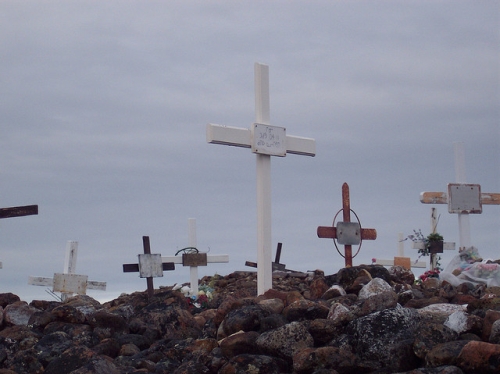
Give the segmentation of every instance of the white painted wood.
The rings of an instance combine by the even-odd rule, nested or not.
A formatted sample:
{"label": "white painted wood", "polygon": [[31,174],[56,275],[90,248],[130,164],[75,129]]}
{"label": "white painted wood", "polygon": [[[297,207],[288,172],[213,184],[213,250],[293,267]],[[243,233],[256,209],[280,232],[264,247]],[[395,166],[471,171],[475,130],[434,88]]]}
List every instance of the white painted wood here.
{"label": "white painted wood", "polygon": [[[196,227],[196,221],[193,217],[188,220],[188,239],[189,247],[197,248]],[[197,295],[199,291],[198,278],[198,266],[190,266],[190,285],[192,295]],[[222,255],[207,255],[207,263],[225,263],[229,262],[229,256],[224,254]],[[182,256],[165,256],[161,258],[162,262],[172,262],[176,264],[182,264],[183,262]]]}
{"label": "white painted wood", "polygon": [[66,250],[64,266],[64,269],[63,273],[68,274],[75,274],[76,272],[77,250],[78,252],[78,242],[76,241],[68,241],[67,243]]}
{"label": "white painted wood", "polygon": [[[398,233],[398,257],[405,257],[404,249],[404,245],[405,241],[403,233]],[[389,266],[394,266],[394,260],[382,259],[375,259],[375,260],[374,264],[378,265]],[[425,262],[421,261],[415,262],[417,261],[410,261],[411,267],[414,268],[426,268],[427,266]]]}
{"label": "white painted wood", "polygon": [[138,257],[139,270],[139,274],[140,278],[148,278],[163,277],[163,268],[161,254],[139,254]]}
{"label": "white painted wood", "polygon": [[[465,153],[464,146],[463,142],[455,142],[454,145],[455,165],[456,181],[458,183],[466,183],[465,164]],[[458,213],[459,231],[459,243],[460,249],[469,247],[471,246],[471,242],[470,223],[468,214],[464,214]]]}
{"label": "white painted wood", "polygon": [[[61,297],[63,301],[74,293],[82,294],[83,289],[85,294],[87,289],[99,290],[106,291],[106,282],[88,281],[88,276],[75,274],[78,245],[78,241],[68,241],[66,247],[64,266],[63,273],[55,273],[53,278],[40,277],[36,276],[30,276],[28,280],[29,285],[52,287],[53,292],[61,292]],[[66,291],[71,289],[79,291],[78,292]]]}
{"label": "white painted wood", "polygon": [[74,293],[82,295],[86,294],[88,276],[82,275],[66,273],[55,273],[53,280],[53,291],[68,294],[74,294]]}
{"label": "white painted wood", "polygon": [[[272,251],[271,218],[271,167],[270,154],[256,153],[257,204],[257,278],[259,295],[272,288]],[[254,67],[255,103],[255,123],[266,126],[270,126],[269,72],[269,66],[255,63]],[[211,124],[207,124],[207,141],[210,143],[249,148],[253,146],[252,130]],[[314,139],[295,137],[286,134],[286,153],[311,156],[315,156],[316,148]]]}

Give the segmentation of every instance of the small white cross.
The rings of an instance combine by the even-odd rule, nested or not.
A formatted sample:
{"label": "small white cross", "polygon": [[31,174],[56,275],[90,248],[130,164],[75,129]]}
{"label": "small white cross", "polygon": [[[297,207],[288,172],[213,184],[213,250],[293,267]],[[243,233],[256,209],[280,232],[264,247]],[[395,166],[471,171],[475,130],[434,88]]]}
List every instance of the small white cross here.
{"label": "small white cross", "polygon": [[[205,253],[197,253],[195,257],[202,258],[202,263],[196,262],[189,265],[189,258],[186,260],[186,253],[182,256],[170,256],[162,257],[162,262],[172,262],[178,264],[182,264],[190,267],[190,281],[191,295],[197,296],[198,292],[198,266],[206,266],[207,263],[225,263],[229,262],[229,255],[208,255]],[[188,220],[189,249],[190,248],[196,249],[197,245],[196,234],[196,221],[193,217]],[[189,257],[188,253],[187,257]]]}
{"label": "small white cross", "polygon": [[393,260],[375,259],[374,264],[378,265],[389,266],[393,266],[400,265],[408,269],[413,267],[416,268],[426,268],[426,263],[422,261],[415,262],[411,261],[409,257],[405,257],[404,252],[404,240],[403,233],[398,233],[398,255]]}
{"label": "small white cross", "polygon": [[207,143],[220,144],[247,148],[251,148],[256,155],[257,175],[257,259],[258,266],[257,271],[257,290],[259,295],[272,288],[272,250],[271,217],[271,156],[284,156],[288,153],[310,156],[315,156],[316,148],[314,139],[286,135],[286,128],[270,126],[269,71],[269,67],[255,62],[255,112],[256,122],[249,129],[223,126],[212,124],[207,124]]}

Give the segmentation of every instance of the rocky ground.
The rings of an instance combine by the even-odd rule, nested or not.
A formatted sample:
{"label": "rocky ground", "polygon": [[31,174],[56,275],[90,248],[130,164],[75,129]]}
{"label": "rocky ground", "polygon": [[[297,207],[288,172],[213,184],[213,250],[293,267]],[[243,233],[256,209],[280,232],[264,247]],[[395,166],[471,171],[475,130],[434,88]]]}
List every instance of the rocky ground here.
{"label": "rocky ground", "polygon": [[224,276],[205,277],[201,281],[202,288],[212,291],[212,298],[202,297],[195,301],[187,298],[179,291],[168,287],[155,290],[155,296],[149,300],[145,291],[123,296],[104,305],[87,296],[77,296],[63,302],[47,301],[33,301],[29,305],[10,293],[0,294],[0,373],[104,373],[108,374],[119,373],[317,373],[500,373],[500,288],[480,286],[464,283],[457,287],[430,277],[422,285],[415,285],[413,273],[398,267],[389,269],[371,265],[343,269],[336,274],[325,276],[321,270],[310,274],[274,272],[273,289],[260,296],[256,296],[256,273],[239,272]]}

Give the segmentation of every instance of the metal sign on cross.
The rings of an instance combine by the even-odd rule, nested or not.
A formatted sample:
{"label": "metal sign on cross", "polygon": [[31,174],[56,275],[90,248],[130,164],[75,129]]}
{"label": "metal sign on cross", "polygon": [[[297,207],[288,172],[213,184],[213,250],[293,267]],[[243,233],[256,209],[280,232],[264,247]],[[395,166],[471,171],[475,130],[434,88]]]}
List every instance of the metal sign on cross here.
{"label": "metal sign on cross", "polygon": [[93,281],[89,281],[87,275],[82,275],[76,274],[76,265],[78,246],[78,241],[67,241],[66,252],[63,273],[54,273],[54,278],[38,277],[30,276],[28,282],[31,285],[52,287],[52,292],[61,292],[61,299],[64,300],[75,293],[78,294],[86,294],[87,289],[99,290],[106,291],[106,282]]}
{"label": "metal sign on cross", "polygon": [[407,269],[411,270],[411,268],[427,268],[426,263],[422,261],[414,261],[416,262],[411,261],[410,257],[405,256],[404,251],[404,244],[405,240],[402,233],[398,233],[398,256],[395,256],[393,260],[390,260],[374,258],[372,261],[374,265],[393,266],[401,266]]}
{"label": "metal sign on cross", "polygon": [[269,66],[255,63],[255,113],[256,121],[247,129],[211,124],[207,124],[207,142],[217,144],[249,148],[256,154],[257,184],[257,258],[258,262],[257,275],[257,290],[259,295],[272,288],[272,264],[271,207],[271,156],[279,156],[284,157],[288,153],[310,156],[315,156],[316,150],[315,139],[299,137],[287,135],[285,127],[270,126],[269,77]]}
{"label": "metal sign on cross", "polygon": [[[7,218],[18,217],[32,215],[37,215],[38,213],[38,205],[29,205],[27,206],[10,207],[6,208],[0,208],[0,219]],[[2,264],[0,261],[0,269],[2,268]]]}
{"label": "metal sign on cross", "polygon": [[500,205],[500,193],[482,193],[481,188],[479,184],[466,184],[464,144],[461,142],[455,142],[454,147],[455,165],[456,183],[448,183],[448,192],[422,192],[420,195],[420,202],[427,204],[448,204],[448,212],[454,214],[458,214],[459,228],[459,243],[460,249],[466,248],[471,246],[471,238],[470,231],[469,214],[480,214],[482,211],[482,205]]}
{"label": "metal sign on cross", "polygon": [[[334,218],[332,226],[319,226],[317,229],[317,234],[319,238],[329,238],[333,239],[336,248],[340,255],[345,258],[345,267],[352,267],[352,258],[356,256],[361,246],[362,240],[375,240],[377,236],[377,233],[375,229],[366,229],[362,228],[358,217],[350,207],[350,202],[349,187],[347,183],[342,184],[342,207],[337,213]],[[339,222],[334,227],[336,218],[341,210],[343,213],[343,222]],[[350,212],[353,212],[359,222],[351,222]],[[344,246],[344,255],[340,252],[335,241]],[[353,257],[352,250],[352,245],[358,245],[358,250]]]}
{"label": "metal sign on cross", "polygon": [[149,236],[143,236],[143,249],[144,253],[138,255],[138,264],[123,264],[123,272],[139,272],[140,278],[146,278],[148,297],[153,297],[154,293],[153,278],[158,277],[163,277],[163,271],[175,270],[175,265],[171,262],[162,262],[161,254],[151,254],[150,243]]}
{"label": "metal sign on cross", "polygon": [[188,247],[181,250],[184,252],[181,256],[170,256],[162,257],[162,261],[175,263],[190,267],[190,281],[191,295],[198,295],[198,284],[199,280],[198,275],[198,266],[207,266],[208,263],[225,263],[229,262],[229,256],[224,254],[215,255],[209,255],[206,253],[199,252],[197,248],[196,229],[196,221],[193,217],[188,220]]}

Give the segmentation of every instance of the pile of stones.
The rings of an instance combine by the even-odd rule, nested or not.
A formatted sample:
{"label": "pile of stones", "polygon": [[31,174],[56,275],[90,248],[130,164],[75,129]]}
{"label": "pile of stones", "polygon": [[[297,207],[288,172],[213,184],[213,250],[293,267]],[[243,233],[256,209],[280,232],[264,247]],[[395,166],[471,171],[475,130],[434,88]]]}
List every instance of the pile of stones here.
{"label": "pile of stones", "polygon": [[290,272],[273,272],[273,290],[257,296],[256,274],[252,272],[237,272],[224,276],[205,277],[199,282],[214,291],[203,304],[195,303],[173,287],[156,289],[154,297],[148,298],[146,291],[128,294],[103,304],[85,295],[76,296],[63,301],[33,301],[29,304],[10,293],[0,294],[0,374],[13,373],[115,374],[126,373],[217,373],[221,374],[244,373],[341,373],[500,373],[500,288],[475,285],[465,282],[456,287],[432,277],[417,285],[413,273],[400,267],[386,268],[374,264],[342,269],[335,275],[326,275],[320,270],[308,273]]}

